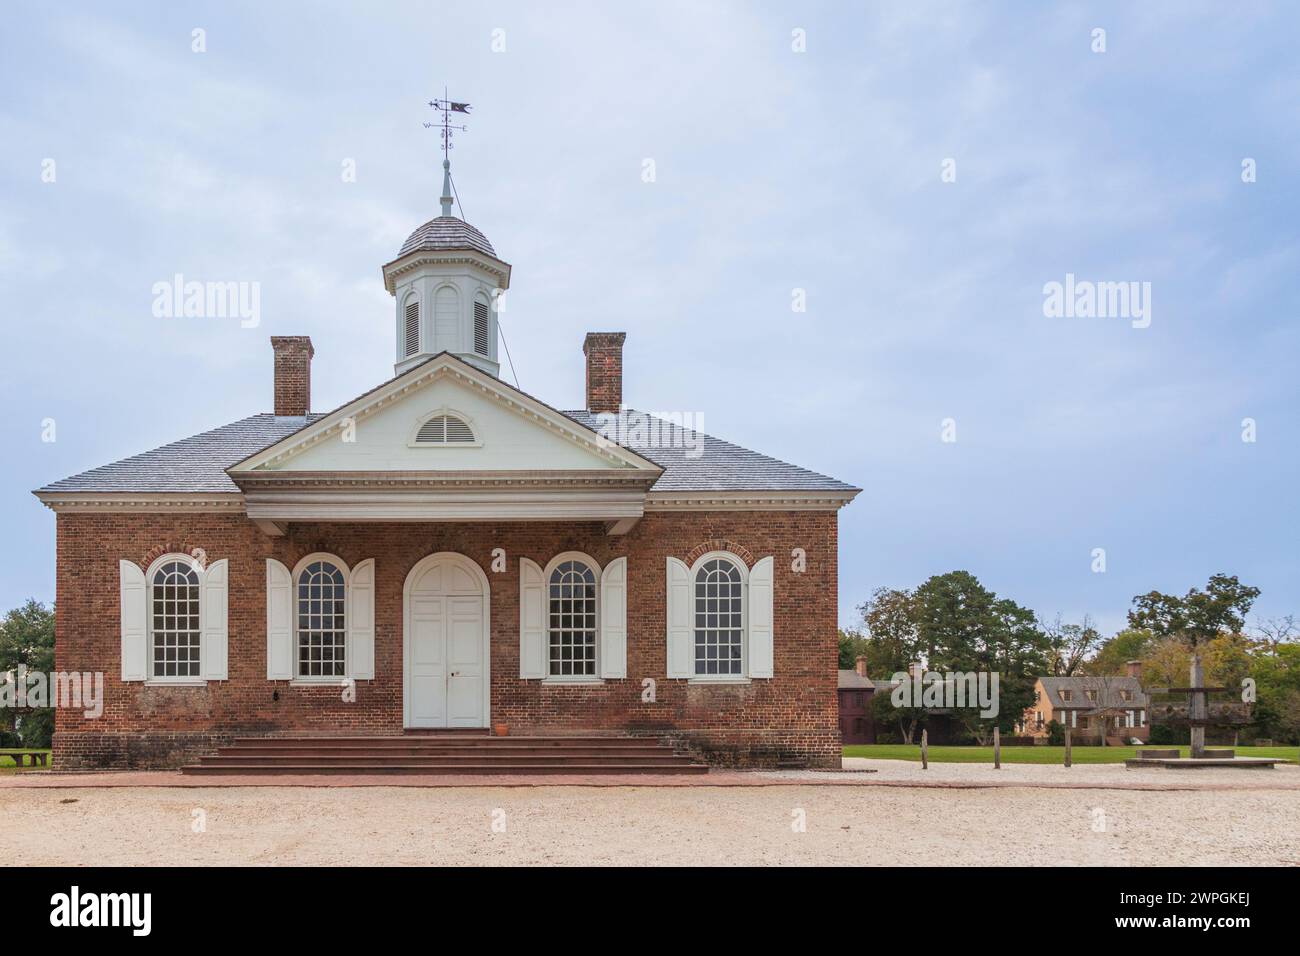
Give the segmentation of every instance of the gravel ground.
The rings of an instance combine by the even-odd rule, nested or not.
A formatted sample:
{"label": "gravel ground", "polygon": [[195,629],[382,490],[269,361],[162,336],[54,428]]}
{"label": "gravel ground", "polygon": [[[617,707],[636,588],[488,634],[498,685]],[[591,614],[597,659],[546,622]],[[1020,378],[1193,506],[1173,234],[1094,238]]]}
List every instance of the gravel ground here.
{"label": "gravel ground", "polygon": [[[1222,866],[1300,864],[1300,791],[1277,788],[1285,771],[1225,771],[1251,780],[1234,792],[1088,789],[1052,787],[1045,774],[1034,774],[1048,785],[955,789],[939,786],[806,786],[796,780],[765,787],[475,788],[196,788],[0,789],[6,862],[19,865],[138,864],[402,864],[553,865],[590,864],[851,864],[1036,865],[1047,859],[1058,864]],[[992,768],[942,764],[943,778],[973,782]],[[872,760],[881,777],[922,773],[917,765]],[[1159,781],[1185,780],[1179,771],[1164,771]],[[197,810],[205,816],[204,832],[193,832]],[[1115,768],[1075,767],[1091,776]],[[1021,766],[1016,772],[1058,769]]]}

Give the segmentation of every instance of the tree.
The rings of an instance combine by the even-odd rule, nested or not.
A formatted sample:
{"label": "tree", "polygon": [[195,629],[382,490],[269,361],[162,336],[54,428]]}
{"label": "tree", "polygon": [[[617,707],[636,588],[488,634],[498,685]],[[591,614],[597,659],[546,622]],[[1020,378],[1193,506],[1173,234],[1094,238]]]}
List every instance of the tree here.
{"label": "tree", "polygon": [[1148,630],[1131,628],[1122,631],[1103,641],[1094,656],[1082,664],[1080,671],[1085,674],[1094,676],[1117,675],[1124,673],[1126,662],[1134,660],[1143,660],[1155,642],[1154,635]]}
{"label": "tree", "polygon": [[1053,676],[1072,676],[1078,672],[1091,652],[1101,644],[1101,635],[1094,625],[1090,616],[1085,614],[1079,624],[1065,624],[1060,614],[1049,624],[1039,626],[1047,638],[1048,649],[1047,656],[1049,673]]}
{"label": "tree", "polygon": [[978,706],[959,709],[955,714],[982,745],[987,742],[995,725],[1008,732],[1033,701],[1034,684],[1046,666],[1048,642],[1033,612],[983,587],[975,576],[962,570],[932,577],[916,589],[914,597],[918,644],[925,650],[930,669],[938,671],[999,673],[998,716],[991,718],[982,717]]}
{"label": "tree", "polygon": [[1257,624],[1254,629],[1259,636],[1261,641],[1267,645],[1271,653],[1276,656],[1278,649],[1281,645],[1295,642],[1300,636],[1300,624],[1293,613],[1280,617],[1265,619]]}
{"label": "tree", "polygon": [[1148,629],[1158,637],[1180,636],[1195,648],[1221,634],[1239,632],[1243,626],[1245,616],[1260,593],[1260,589],[1241,584],[1236,576],[1228,576],[1220,573],[1211,576],[1205,590],[1191,589],[1182,598],[1153,591],[1135,597],[1128,618],[1131,627]]}
{"label": "tree", "polygon": [[855,668],[857,657],[866,655],[867,641],[858,631],[840,629],[839,634],[839,660],[838,667],[845,670]]}
{"label": "tree", "polygon": [[[29,599],[22,607],[10,610],[0,624],[0,675],[17,669],[23,665],[28,672],[37,671],[49,673],[54,670],[55,611],[34,599]],[[0,731],[18,732],[24,747],[48,747],[53,731],[53,710],[49,708],[27,708],[19,712],[7,708],[0,712]]]}
{"label": "tree", "polygon": [[868,673],[886,677],[905,670],[922,655],[917,633],[915,595],[909,590],[879,588],[874,591],[869,599],[860,606],[866,637],[863,655],[867,657]]}

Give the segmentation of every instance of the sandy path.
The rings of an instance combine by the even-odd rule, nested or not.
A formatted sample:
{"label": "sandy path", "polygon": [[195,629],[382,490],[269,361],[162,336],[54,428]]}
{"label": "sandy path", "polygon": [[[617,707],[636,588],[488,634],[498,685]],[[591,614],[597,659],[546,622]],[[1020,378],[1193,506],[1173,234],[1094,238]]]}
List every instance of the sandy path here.
{"label": "sandy path", "polygon": [[[410,788],[0,789],[6,860],[12,864],[536,864],[1010,864],[1198,865],[1300,864],[1300,791],[1267,789],[1216,792],[1018,788],[976,789],[792,786],[713,788]],[[206,832],[192,832],[195,808],[206,813]],[[796,811],[803,811],[807,832],[793,832]],[[493,832],[494,812],[506,832]]]}

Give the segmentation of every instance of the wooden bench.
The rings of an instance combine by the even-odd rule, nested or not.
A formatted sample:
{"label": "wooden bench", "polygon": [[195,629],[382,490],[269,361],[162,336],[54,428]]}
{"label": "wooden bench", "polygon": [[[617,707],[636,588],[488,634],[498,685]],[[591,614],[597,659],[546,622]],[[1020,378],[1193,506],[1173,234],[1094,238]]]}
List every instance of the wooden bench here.
{"label": "wooden bench", "polygon": [[1137,757],[1144,759],[1161,759],[1178,758],[1181,752],[1177,749],[1146,749],[1137,751]]}
{"label": "wooden bench", "polygon": [[24,766],[24,757],[30,757],[29,766],[36,767],[39,759],[39,766],[46,766],[47,754],[44,752],[38,752],[14,749],[0,749],[0,756],[8,756],[14,759],[15,766],[20,767]]}

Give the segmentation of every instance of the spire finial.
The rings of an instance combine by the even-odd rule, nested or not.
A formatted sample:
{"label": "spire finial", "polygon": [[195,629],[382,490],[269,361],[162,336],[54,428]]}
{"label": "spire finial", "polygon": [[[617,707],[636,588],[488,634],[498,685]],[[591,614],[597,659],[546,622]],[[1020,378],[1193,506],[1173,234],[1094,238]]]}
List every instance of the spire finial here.
{"label": "spire finial", "polygon": [[440,199],[441,205],[441,215],[445,217],[451,216],[451,212],[453,200],[451,192],[450,175],[450,163],[448,159],[444,159],[443,164],[444,174],[442,192]]}
{"label": "spire finial", "polygon": [[[469,114],[470,104],[451,101],[444,90],[444,99],[429,101],[428,105],[442,113],[441,131],[444,175],[441,199],[441,216],[450,216],[453,202],[453,194],[450,178],[449,152],[453,145],[452,141],[453,131],[464,131],[468,128],[463,125],[452,125],[449,121],[449,113],[454,112]],[[424,123],[425,128],[432,128],[440,124]]]}

